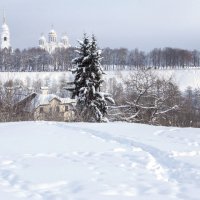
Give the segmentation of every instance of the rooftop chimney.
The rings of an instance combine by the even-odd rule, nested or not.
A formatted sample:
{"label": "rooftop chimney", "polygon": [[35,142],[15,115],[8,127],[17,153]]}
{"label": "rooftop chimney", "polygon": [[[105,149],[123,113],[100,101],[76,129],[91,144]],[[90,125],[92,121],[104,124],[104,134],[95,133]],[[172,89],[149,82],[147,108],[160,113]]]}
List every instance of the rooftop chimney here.
{"label": "rooftop chimney", "polygon": [[48,95],[48,87],[41,87],[41,93],[44,95]]}

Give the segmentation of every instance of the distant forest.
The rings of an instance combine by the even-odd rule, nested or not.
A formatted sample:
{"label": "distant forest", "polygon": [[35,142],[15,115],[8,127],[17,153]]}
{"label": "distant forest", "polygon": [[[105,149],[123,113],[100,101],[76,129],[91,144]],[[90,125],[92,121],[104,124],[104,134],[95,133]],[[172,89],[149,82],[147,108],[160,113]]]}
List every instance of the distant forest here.
{"label": "distant forest", "polygon": [[[125,48],[114,49],[108,48],[103,49],[102,52],[103,59],[102,60],[102,64],[105,70],[129,70],[145,68],[164,69],[173,69],[191,67],[200,67],[200,52],[196,50],[191,51],[182,49],[172,48],[156,48],[149,52],[140,51],[139,49],[129,50]],[[21,50],[17,49],[13,51],[4,49],[0,51],[0,71],[20,71],[18,72],[27,71],[68,71],[73,67],[71,62],[77,55],[74,47],[66,49],[58,49],[52,54],[50,54],[44,50],[38,48],[34,48]]]}

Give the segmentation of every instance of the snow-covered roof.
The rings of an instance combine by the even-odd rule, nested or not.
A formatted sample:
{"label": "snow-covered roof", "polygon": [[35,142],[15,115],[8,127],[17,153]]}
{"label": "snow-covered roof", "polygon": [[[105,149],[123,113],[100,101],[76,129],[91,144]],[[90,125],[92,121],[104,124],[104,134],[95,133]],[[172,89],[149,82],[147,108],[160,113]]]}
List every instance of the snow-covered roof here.
{"label": "snow-covered roof", "polygon": [[53,94],[43,95],[45,94],[37,94],[37,95],[33,101],[34,107],[36,108],[41,105],[45,105],[49,104],[49,103],[52,99],[57,98],[57,96]]}
{"label": "snow-covered roof", "polygon": [[67,98],[62,98],[54,94],[40,94],[32,93],[27,97],[21,100],[20,101],[18,104],[21,104],[19,103],[25,101],[27,100],[25,99],[28,99],[31,95],[32,97],[32,94],[35,94],[30,102],[29,107],[28,105],[28,110],[32,112],[34,110],[40,106],[44,106],[49,104],[53,99],[57,99],[62,104],[72,104],[72,105],[76,104],[76,100],[75,99]]}
{"label": "snow-covered roof", "polygon": [[76,103],[76,100],[75,99],[67,98],[59,98],[60,101],[61,99],[61,103],[66,104],[71,104],[69,103],[74,104]]}
{"label": "snow-covered roof", "polygon": [[42,89],[40,90],[48,90],[49,88],[44,86],[40,88]]}
{"label": "snow-covered roof", "polygon": [[76,103],[76,100],[75,99],[67,98],[62,98],[54,94],[46,94],[48,95],[42,94],[37,94],[37,95],[34,99],[32,103],[34,107],[34,109],[38,107],[39,106],[44,105],[48,105],[53,99],[57,99],[58,100],[63,104],[68,104],[72,103],[72,104]]}

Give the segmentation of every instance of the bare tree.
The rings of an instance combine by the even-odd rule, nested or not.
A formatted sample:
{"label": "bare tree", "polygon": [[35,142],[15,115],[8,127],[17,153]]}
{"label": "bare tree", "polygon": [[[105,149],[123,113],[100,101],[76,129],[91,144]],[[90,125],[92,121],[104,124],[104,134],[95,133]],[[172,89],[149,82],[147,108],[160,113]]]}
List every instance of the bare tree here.
{"label": "bare tree", "polygon": [[170,125],[174,119],[172,114],[176,113],[179,107],[178,104],[179,94],[178,87],[173,83],[171,79],[160,79],[155,75],[153,74],[151,70],[139,70],[129,76],[124,82],[125,86],[125,96],[126,100],[124,105],[117,106],[118,111],[116,111],[121,113],[117,115],[117,120],[122,120],[130,122],[137,122],[151,124],[161,124]]}

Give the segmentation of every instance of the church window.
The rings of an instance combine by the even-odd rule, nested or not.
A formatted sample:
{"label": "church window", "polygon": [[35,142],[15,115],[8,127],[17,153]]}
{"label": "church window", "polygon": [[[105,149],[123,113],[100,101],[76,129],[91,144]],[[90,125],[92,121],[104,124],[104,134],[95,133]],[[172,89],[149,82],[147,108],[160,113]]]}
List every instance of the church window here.
{"label": "church window", "polygon": [[7,41],[7,37],[4,37],[4,41]]}

